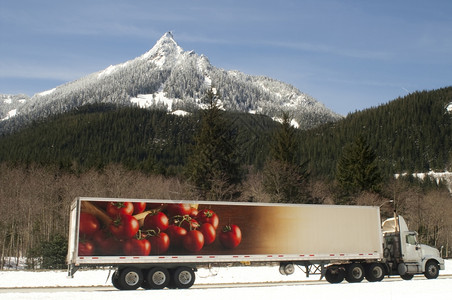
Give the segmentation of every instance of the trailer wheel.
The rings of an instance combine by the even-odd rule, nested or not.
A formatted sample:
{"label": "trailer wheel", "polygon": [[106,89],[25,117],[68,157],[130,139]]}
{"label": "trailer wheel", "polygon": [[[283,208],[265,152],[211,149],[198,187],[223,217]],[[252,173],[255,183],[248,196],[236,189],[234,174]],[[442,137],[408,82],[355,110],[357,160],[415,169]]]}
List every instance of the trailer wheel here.
{"label": "trailer wheel", "polygon": [[115,271],[112,276],[111,278],[112,284],[116,289],[121,289],[121,287],[119,285],[119,272],[117,271]]}
{"label": "trailer wheel", "polygon": [[385,275],[385,270],[382,264],[378,263],[373,263],[371,264],[366,266],[365,271],[365,278],[370,282],[377,282],[382,281]]}
{"label": "trailer wheel", "polygon": [[151,289],[162,289],[168,286],[170,281],[170,277],[169,272],[167,269],[160,267],[154,267],[148,271],[146,276],[145,281],[146,288]]}
{"label": "trailer wheel", "polygon": [[344,269],[339,267],[340,266],[333,265],[328,267],[327,267],[325,275],[326,280],[330,283],[334,284],[341,283],[343,280],[345,276],[345,274]]}
{"label": "trailer wheel", "polygon": [[365,274],[363,266],[359,263],[352,263],[346,266],[346,274],[345,279],[350,283],[354,283],[361,282],[364,278]]}
{"label": "trailer wheel", "polygon": [[173,286],[176,288],[183,289],[187,289],[191,287],[194,283],[195,279],[195,274],[193,268],[183,266],[181,267],[176,268],[172,276],[172,282],[171,286]]}
{"label": "trailer wheel", "polygon": [[141,270],[137,268],[129,267],[127,267],[119,271],[119,275],[117,279],[117,283],[119,287],[119,289],[124,290],[134,290],[141,286],[141,285],[143,281],[143,275]]}
{"label": "trailer wheel", "polygon": [[439,275],[439,267],[437,262],[433,260],[431,260],[426,263],[424,275],[427,279],[436,279]]}

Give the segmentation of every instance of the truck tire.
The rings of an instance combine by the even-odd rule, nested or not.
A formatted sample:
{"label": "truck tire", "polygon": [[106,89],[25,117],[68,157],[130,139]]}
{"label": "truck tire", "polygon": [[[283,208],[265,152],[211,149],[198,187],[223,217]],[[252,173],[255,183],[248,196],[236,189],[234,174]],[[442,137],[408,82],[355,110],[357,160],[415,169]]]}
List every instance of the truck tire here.
{"label": "truck tire", "polygon": [[117,271],[116,270],[113,274],[111,279],[112,283],[112,284],[115,288],[120,290],[122,288],[119,285],[119,272]]}
{"label": "truck tire", "polygon": [[424,275],[427,279],[436,279],[439,275],[439,267],[437,262],[433,260],[431,260],[426,263]]}
{"label": "truck tire", "polygon": [[370,282],[377,282],[382,281],[385,275],[385,269],[383,265],[379,263],[373,263],[368,265],[367,265],[365,269],[365,278]]}
{"label": "truck tire", "polygon": [[131,267],[126,267],[126,268],[119,270],[119,273],[117,279],[117,284],[120,290],[134,290],[141,286],[143,281],[143,275],[141,270],[137,268]]}
{"label": "truck tire", "polygon": [[345,276],[345,272],[344,269],[339,267],[340,266],[333,265],[331,266],[329,266],[326,270],[325,277],[328,282],[334,284],[341,283],[343,280]]}
{"label": "truck tire", "polygon": [[414,275],[413,274],[405,273],[404,275],[400,275],[400,277],[404,280],[409,280],[413,279]]}
{"label": "truck tire", "polygon": [[365,274],[363,266],[359,263],[352,263],[346,266],[346,274],[345,279],[350,283],[354,283],[361,282],[364,278]]}
{"label": "truck tire", "polygon": [[170,281],[170,275],[168,270],[164,268],[160,267],[154,267],[147,272],[145,279],[144,287],[147,289],[162,289],[168,286]]}
{"label": "truck tire", "polygon": [[173,286],[176,288],[183,289],[187,289],[191,287],[194,283],[195,279],[195,274],[193,269],[189,267],[182,266],[175,269],[174,273],[172,275],[172,282],[171,286]]}

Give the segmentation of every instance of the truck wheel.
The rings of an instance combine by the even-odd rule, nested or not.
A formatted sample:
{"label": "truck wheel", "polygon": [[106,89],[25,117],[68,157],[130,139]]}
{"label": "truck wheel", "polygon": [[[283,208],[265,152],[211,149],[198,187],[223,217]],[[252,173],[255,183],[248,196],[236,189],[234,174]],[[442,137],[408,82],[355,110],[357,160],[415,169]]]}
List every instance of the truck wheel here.
{"label": "truck wheel", "polygon": [[368,264],[365,270],[365,278],[370,282],[375,282],[382,281],[385,275],[385,270],[382,264],[378,263],[373,263],[369,265]]}
{"label": "truck wheel", "polygon": [[143,281],[143,275],[141,270],[137,268],[129,267],[127,267],[119,271],[119,275],[117,279],[117,283],[119,287],[119,289],[124,290],[134,290],[141,286],[141,285]]}
{"label": "truck wheel", "polygon": [[363,266],[359,263],[353,263],[346,266],[346,274],[345,279],[350,283],[354,283],[361,282],[364,278],[365,273],[364,270]]}
{"label": "truck wheel", "polygon": [[409,280],[413,279],[414,275],[412,274],[405,273],[404,275],[400,275],[400,277],[404,280]]}
{"label": "truck wheel", "polygon": [[436,279],[439,275],[439,267],[436,261],[431,260],[426,263],[424,275],[427,279]]}
{"label": "truck wheel", "polygon": [[146,287],[150,289],[162,289],[168,286],[170,279],[169,271],[167,269],[160,267],[156,267],[149,270],[146,276]]}
{"label": "truck wheel", "polygon": [[121,287],[119,285],[119,275],[118,271],[115,271],[112,276],[111,281],[112,281],[112,285],[117,289],[121,289]]}
{"label": "truck wheel", "polygon": [[326,280],[330,283],[334,284],[341,283],[343,280],[345,276],[345,273],[343,269],[338,266],[332,265],[334,266],[329,266],[326,271],[325,276]]}
{"label": "truck wheel", "polygon": [[171,285],[175,287],[176,288],[183,289],[187,289],[191,287],[194,283],[195,279],[195,274],[192,268],[181,266],[183,267],[178,267],[174,272],[172,278],[173,281]]}

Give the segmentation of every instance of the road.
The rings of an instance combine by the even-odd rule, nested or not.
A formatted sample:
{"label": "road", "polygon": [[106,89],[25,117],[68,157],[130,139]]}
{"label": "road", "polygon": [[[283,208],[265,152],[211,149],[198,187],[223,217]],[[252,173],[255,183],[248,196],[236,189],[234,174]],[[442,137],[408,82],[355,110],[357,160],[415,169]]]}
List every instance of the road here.
{"label": "road", "polygon": [[[304,285],[308,286],[325,285],[330,285],[326,280],[304,280],[302,281],[267,282],[261,283],[262,282],[246,283],[227,283],[205,284],[196,284],[189,289],[213,289],[236,288],[272,287],[285,286],[300,286]],[[107,285],[103,286],[87,286],[67,287],[57,286],[16,288],[0,288],[0,294],[11,293],[37,293],[60,292],[92,292],[113,291],[117,290],[112,286]],[[386,277],[382,282],[390,282],[403,281],[400,277],[396,276],[391,277]],[[414,277],[412,281],[427,281],[428,279],[421,275]],[[435,280],[452,279],[452,275],[441,275]],[[342,284],[349,284],[345,280]]]}

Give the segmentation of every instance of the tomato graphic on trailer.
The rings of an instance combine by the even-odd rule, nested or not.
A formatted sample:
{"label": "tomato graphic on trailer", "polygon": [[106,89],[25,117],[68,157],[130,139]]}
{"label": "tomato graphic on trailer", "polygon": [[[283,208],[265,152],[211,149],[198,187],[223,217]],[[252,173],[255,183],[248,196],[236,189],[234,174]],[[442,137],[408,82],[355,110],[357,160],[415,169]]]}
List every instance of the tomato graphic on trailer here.
{"label": "tomato graphic on trailer", "polygon": [[201,224],[208,223],[212,224],[215,229],[217,229],[219,225],[219,218],[218,216],[213,210],[209,209],[204,209],[200,211],[199,211],[196,217],[197,221],[201,223]]}
{"label": "tomato graphic on trailer", "polygon": [[87,213],[81,213],[80,216],[80,222],[79,226],[80,236],[83,237],[89,237],[95,234],[100,228],[100,223],[96,217],[91,214]]}
{"label": "tomato graphic on trailer", "polygon": [[[187,255],[211,253],[226,254],[241,244],[241,236],[237,237],[237,232],[241,233],[237,212],[230,212],[228,207],[223,205],[192,204],[184,203],[124,202],[84,201],[81,206],[82,210],[80,217],[79,236],[84,238],[79,248],[79,254],[87,256],[96,255],[116,256],[120,255],[131,256],[163,255],[168,254]],[[223,232],[225,228],[234,228],[229,232]]]}
{"label": "tomato graphic on trailer", "polygon": [[228,225],[224,226],[220,234],[219,239],[220,237],[220,242],[225,248],[232,249],[236,247],[240,244],[241,240],[242,237],[240,228],[237,225],[233,224],[232,225]]}
{"label": "tomato graphic on trailer", "polygon": [[162,212],[150,212],[144,219],[143,228],[146,230],[162,231],[166,231],[168,228],[169,224],[169,220],[167,216]]}
{"label": "tomato graphic on trailer", "polygon": [[115,217],[109,225],[109,230],[117,239],[121,240],[125,240],[133,238],[137,234],[139,230],[139,223],[136,218],[130,215],[126,215],[122,214],[124,215],[119,215]]}

